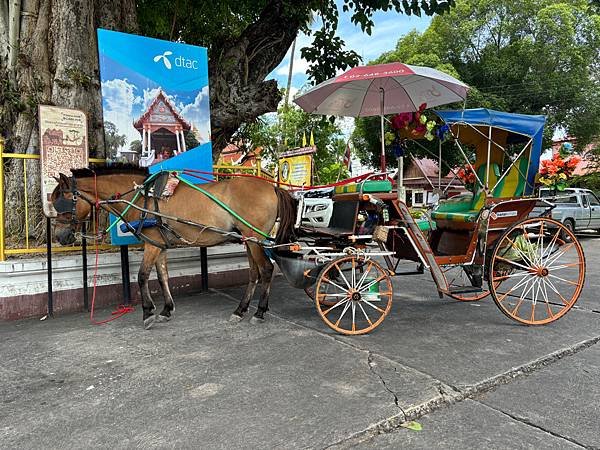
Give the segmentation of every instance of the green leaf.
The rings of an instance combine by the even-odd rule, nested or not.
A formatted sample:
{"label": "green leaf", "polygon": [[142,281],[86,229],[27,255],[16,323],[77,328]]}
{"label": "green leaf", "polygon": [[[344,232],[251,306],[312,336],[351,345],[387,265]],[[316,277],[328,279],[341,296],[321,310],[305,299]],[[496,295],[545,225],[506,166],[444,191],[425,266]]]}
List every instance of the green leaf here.
{"label": "green leaf", "polygon": [[414,431],[422,431],[422,426],[419,422],[413,421],[409,421],[411,422],[406,422],[401,424],[400,426],[411,430]]}

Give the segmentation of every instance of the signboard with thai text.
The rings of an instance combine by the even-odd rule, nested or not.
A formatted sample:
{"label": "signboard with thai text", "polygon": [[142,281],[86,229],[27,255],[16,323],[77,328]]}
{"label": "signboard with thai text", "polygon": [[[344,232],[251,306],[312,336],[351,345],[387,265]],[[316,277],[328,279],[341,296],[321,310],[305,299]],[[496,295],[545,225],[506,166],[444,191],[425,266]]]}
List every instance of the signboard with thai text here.
{"label": "signboard with thai text", "polygon": [[41,189],[43,212],[48,217],[56,217],[56,212],[52,206],[50,196],[58,183],[55,177],[62,173],[70,177],[72,168],[83,168],[88,166],[88,150],[87,117],[83,111],[55,106],[39,105],[38,111],[39,117],[39,125],[41,168]]}

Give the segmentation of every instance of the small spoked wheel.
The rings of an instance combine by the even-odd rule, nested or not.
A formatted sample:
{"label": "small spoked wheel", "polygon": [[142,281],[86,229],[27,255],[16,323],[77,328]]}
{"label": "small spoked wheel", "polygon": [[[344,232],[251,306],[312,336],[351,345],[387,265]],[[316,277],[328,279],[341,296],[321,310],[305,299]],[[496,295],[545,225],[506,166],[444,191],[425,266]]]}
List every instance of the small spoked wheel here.
{"label": "small spoked wheel", "polygon": [[[461,266],[452,266],[450,267],[443,267],[442,269],[446,278],[450,288],[464,286],[470,286],[471,282],[466,272],[468,268]],[[451,293],[447,294],[452,298],[464,302],[469,302],[481,300],[489,295],[490,291],[482,288],[482,291],[470,293]]]}
{"label": "small spoked wheel", "polygon": [[526,219],[516,224],[504,232],[495,245],[489,265],[488,282],[493,299],[502,312],[513,320],[529,325],[542,325],[555,321],[567,313],[573,306],[579,297],[584,283],[585,273],[585,260],[582,248],[572,231],[556,220],[541,217]]}
{"label": "small spoked wheel", "polygon": [[320,316],[328,326],[337,332],[348,335],[356,335],[368,333],[380,325],[391,309],[393,290],[391,279],[387,272],[375,261],[362,259],[356,256],[347,256],[333,261],[326,266],[319,276],[315,289],[315,302]]}

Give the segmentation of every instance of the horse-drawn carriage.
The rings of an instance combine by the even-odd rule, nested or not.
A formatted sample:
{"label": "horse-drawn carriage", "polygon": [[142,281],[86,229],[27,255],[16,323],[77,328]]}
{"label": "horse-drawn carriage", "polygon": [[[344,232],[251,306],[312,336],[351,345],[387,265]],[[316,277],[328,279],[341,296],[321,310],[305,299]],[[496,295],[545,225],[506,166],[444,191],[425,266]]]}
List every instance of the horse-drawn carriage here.
{"label": "horse-drawn carriage", "polygon": [[[56,234],[63,245],[74,241],[74,233],[94,208],[106,209],[122,219],[124,226],[147,243],[138,277],[144,312],[144,324],[148,329],[156,320],[168,321],[175,306],[168,288],[166,249],[173,246],[208,246],[231,240],[242,240],[247,246],[251,278],[241,303],[232,315],[232,320],[242,320],[260,280],[264,290],[254,319],[263,320],[268,304],[274,259],[292,285],[303,289],[314,299],[319,315],[329,327],[343,334],[365,334],[380,325],[391,309],[393,294],[392,276],[408,274],[399,270],[401,260],[418,263],[417,272],[430,271],[440,296],[447,295],[460,301],[475,301],[491,295],[498,308],[511,319],[533,326],[556,321],[573,307],[583,287],[586,266],[582,248],[574,234],[560,223],[546,216],[528,217],[536,204],[551,204],[532,196],[540,156],[544,118],[480,110],[440,111],[436,113],[449,127],[452,139],[478,182],[470,195],[442,200],[430,214],[416,218],[393,190],[386,174],[374,175],[357,182],[336,187],[331,220],[327,227],[304,226],[290,194],[264,181],[245,177],[219,183],[196,185],[181,176],[194,176],[193,171],[148,175],[143,171],[74,171],[71,178],[62,175],[52,198],[59,217]],[[155,265],[166,302],[163,311],[156,317],[147,278]],[[158,179],[173,176],[183,183],[170,198],[161,198]],[[281,222],[275,239],[269,239],[268,233],[279,216]],[[465,144],[474,149],[474,163],[466,156]],[[440,171],[443,162],[440,145]],[[438,194],[444,193],[440,183]]]}
{"label": "horse-drawn carriage", "polygon": [[[501,311],[511,319],[530,325],[547,324],[563,316],[577,301],[584,282],[585,261],[582,249],[574,234],[560,223],[547,217],[529,217],[534,206],[545,201],[532,196],[541,150],[544,118],[479,109],[459,111],[440,111],[436,113],[450,128],[452,138],[478,181],[470,196],[444,200],[428,215],[416,219],[403,201],[399,200],[389,180],[365,180],[360,183],[337,188],[329,227],[300,227],[300,247],[294,251],[274,251],[273,256],[289,281],[296,287],[303,288],[314,298],[319,315],[329,327],[342,334],[364,334],[377,327],[390,311],[393,294],[392,276],[404,274],[398,270],[400,261],[413,261],[418,264],[418,271],[430,271],[440,296],[446,295],[461,301],[476,301],[490,295]],[[463,146],[474,148],[475,160],[471,163]],[[440,151],[440,172],[442,167],[442,156]]]}

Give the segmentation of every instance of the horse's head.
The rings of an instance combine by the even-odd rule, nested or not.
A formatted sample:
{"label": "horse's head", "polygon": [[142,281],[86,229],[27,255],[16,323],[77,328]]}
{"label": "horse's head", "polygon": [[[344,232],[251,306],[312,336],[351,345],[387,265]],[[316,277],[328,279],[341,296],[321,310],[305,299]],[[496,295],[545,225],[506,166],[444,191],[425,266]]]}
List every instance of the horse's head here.
{"label": "horse's head", "polygon": [[55,235],[58,241],[62,245],[68,245],[75,242],[75,232],[79,231],[82,223],[90,214],[92,206],[88,201],[83,199],[80,193],[77,189],[77,185],[75,177],[68,177],[61,173],[58,179],[58,184],[51,195],[51,201],[53,206],[57,213],[57,218],[55,222]]}

